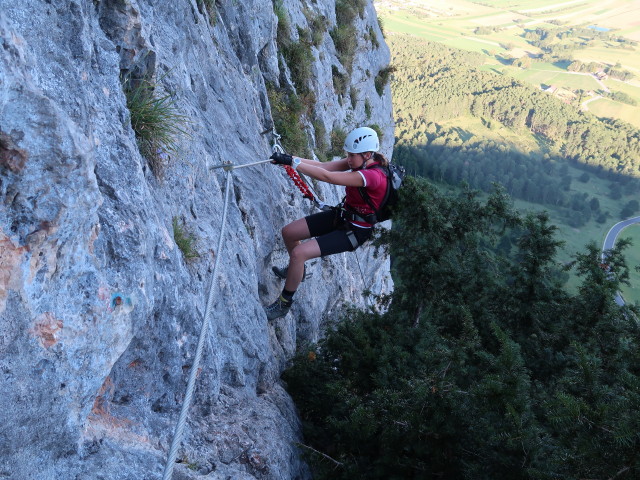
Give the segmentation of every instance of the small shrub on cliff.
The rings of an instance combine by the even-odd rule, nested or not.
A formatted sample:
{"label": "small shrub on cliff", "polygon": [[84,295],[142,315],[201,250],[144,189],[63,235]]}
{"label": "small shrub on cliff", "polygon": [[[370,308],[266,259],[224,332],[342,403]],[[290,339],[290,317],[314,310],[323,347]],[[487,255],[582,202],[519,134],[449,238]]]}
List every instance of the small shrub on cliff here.
{"label": "small shrub on cliff", "polygon": [[342,103],[342,99],[346,92],[347,87],[349,83],[348,76],[340,72],[337,66],[332,65],[332,77],[333,85],[334,89],[339,96],[340,103]]}
{"label": "small shrub on cliff", "polygon": [[358,99],[358,91],[356,87],[354,86],[350,86],[349,91],[349,95],[352,109],[355,110],[357,105]]}
{"label": "small shrub on cliff", "polygon": [[326,128],[324,124],[320,119],[317,119],[312,122],[315,135],[315,150],[316,154],[321,161],[329,161],[332,159],[328,155],[329,146],[327,140],[326,141],[327,133]]}
{"label": "small shrub on cliff", "polygon": [[389,82],[391,74],[396,70],[395,66],[389,65],[378,72],[374,80],[374,84],[377,92],[381,97],[383,95],[384,89]]}
{"label": "small shrub on cliff", "polygon": [[148,160],[151,168],[156,176],[161,176],[171,153],[176,153],[179,139],[184,135],[188,135],[186,127],[189,122],[185,115],[180,114],[171,95],[158,95],[156,91],[156,85],[148,80],[140,80],[134,81],[129,76],[123,80],[123,86],[130,115],[131,125],[135,133],[141,154]]}
{"label": "small shrub on cliff", "polygon": [[302,117],[305,107],[298,96],[293,93],[279,89],[271,84],[267,84],[267,91],[276,130],[282,137],[282,143],[284,148],[288,151],[309,158],[310,154],[307,136],[304,129],[302,121]]}
{"label": "small shrub on cliff", "polygon": [[291,40],[290,37],[290,23],[289,16],[281,0],[277,0],[279,1],[274,2],[274,12],[276,15],[278,20],[276,36],[276,41],[279,46]]}
{"label": "small shrub on cliff", "polygon": [[386,39],[386,34],[384,29],[384,25],[381,17],[379,15],[378,18],[378,22],[383,38]]}
{"label": "small shrub on cliff", "polygon": [[172,221],[174,240],[186,261],[200,256],[195,247],[196,238],[192,233],[188,232],[185,226],[179,221],[178,217],[173,217]]}
{"label": "small shrub on cliff", "polygon": [[370,124],[372,125],[367,125],[376,132],[379,138],[379,141],[382,142],[384,135],[384,133],[382,129],[379,125],[375,124]]}
{"label": "small shrub on cliff", "polygon": [[302,94],[306,93],[309,89],[308,85],[311,77],[311,69],[313,60],[314,60],[311,48],[311,43],[305,39],[308,36],[306,31],[299,29],[300,41],[296,42],[291,42],[286,45],[282,46],[282,52],[288,67],[291,72],[292,78],[296,86],[297,91]]}
{"label": "small shrub on cliff", "polygon": [[348,24],[346,25],[339,25],[330,31],[330,35],[333,40],[336,49],[338,53],[338,58],[349,74],[351,73],[353,66],[353,62],[357,45],[357,31],[354,25]]}
{"label": "small shrub on cliff", "polygon": [[366,119],[368,120],[371,117],[372,109],[371,105],[368,99],[365,99],[364,111]]}
{"label": "small shrub on cliff", "polygon": [[380,48],[379,47],[379,43],[375,30],[372,26],[369,26],[368,31],[369,32],[365,35],[365,39],[369,41],[374,49]]}
{"label": "small shrub on cliff", "polygon": [[311,42],[313,46],[318,47],[321,45],[324,35],[328,29],[328,20],[324,15],[318,14],[313,13],[310,9],[305,7],[303,12],[307,20],[311,30]]}
{"label": "small shrub on cliff", "polygon": [[363,17],[366,5],[366,1],[362,0],[337,0],[335,7],[336,21],[337,25],[330,31],[330,35],[334,42],[340,61],[350,76],[351,73],[357,44],[357,36],[358,32],[355,25],[355,22],[358,16]]}
{"label": "small shrub on cliff", "polygon": [[328,153],[329,158],[336,156],[340,157],[344,156],[344,152],[343,148],[347,133],[343,129],[339,128],[334,128],[331,133],[330,137],[331,147]]}
{"label": "small shrub on cliff", "polygon": [[299,41],[295,41],[291,36],[291,24],[289,16],[281,1],[274,3],[274,12],[278,19],[276,42],[287,66],[291,73],[292,79],[299,94],[304,94],[309,91],[308,83],[311,76],[311,66],[314,59],[311,47],[313,43],[313,35],[309,30],[298,27],[297,29]]}

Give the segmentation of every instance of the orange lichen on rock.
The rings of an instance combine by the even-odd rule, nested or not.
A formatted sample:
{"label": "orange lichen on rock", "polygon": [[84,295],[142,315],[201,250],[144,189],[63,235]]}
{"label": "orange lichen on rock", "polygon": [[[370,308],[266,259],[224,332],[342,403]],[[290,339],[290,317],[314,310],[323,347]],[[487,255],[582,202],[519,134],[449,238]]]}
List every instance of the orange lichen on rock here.
{"label": "orange lichen on rock", "polygon": [[30,331],[30,333],[37,337],[42,346],[46,348],[49,348],[58,342],[57,334],[63,327],[63,321],[57,318],[50,312],[45,312],[36,319],[34,327]]}

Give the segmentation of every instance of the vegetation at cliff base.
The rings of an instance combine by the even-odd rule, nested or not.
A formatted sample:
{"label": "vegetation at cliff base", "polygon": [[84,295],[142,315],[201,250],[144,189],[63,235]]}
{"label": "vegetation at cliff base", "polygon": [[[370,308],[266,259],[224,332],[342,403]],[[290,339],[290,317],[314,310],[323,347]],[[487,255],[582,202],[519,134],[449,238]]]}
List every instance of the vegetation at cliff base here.
{"label": "vegetation at cliff base", "polygon": [[[385,313],[354,310],[318,344],[303,351],[283,377],[301,413],[306,444],[322,454],[309,454],[317,479],[396,479],[419,478],[474,479],[574,479],[637,478],[640,473],[640,352],[638,324],[633,308],[617,306],[613,295],[628,278],[628,268],[623,253],[629,242],[620,240],[603,265],[598,247],[592,244],[575,254],[571,265],[559,264],[555,257],[560,244],[546,214],[517,215],[510,206],[508,197],[499,189],[484,201],[469,189],[455,195],[440,193],[424,180],[407,178],[393,228],[381,238],[391,254],[395,287]],[[569,293],[562,284],[563,269],[574,268],[581,281],[576,293]]]}

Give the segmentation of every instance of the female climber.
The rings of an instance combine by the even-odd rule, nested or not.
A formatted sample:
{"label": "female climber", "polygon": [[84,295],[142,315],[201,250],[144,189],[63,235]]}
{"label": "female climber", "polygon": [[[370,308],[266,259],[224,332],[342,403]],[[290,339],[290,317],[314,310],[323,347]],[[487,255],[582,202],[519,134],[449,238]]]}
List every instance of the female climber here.
{"label": "female climber", "polygon": [[282,293],[273,303],[265,308],[268,320],[272,320],[285,316],[292,306],[294,294],[305,275],[305,262],[311,259],[354,250],[372,236],[372,226],[376,223],[375,213],[383,201],[387,187],[387,176],[384,169],[375,167],[387,167],[388,160],[378,152],[380,146],[377,133],[372,128],[360,127],[350,132],[346,137],[344,146],[347,156],[339,160],[324,163],[276,152],[271,157],[272,163],[291,166],[299,172],[312,178],[332,184],[346,186],[346,196],[344,202],[337,207],[296,220],[282,228],[282,236],[289,255],[289,266],[284,268],[273,267],[273,271],[278,277],[286,279]]}

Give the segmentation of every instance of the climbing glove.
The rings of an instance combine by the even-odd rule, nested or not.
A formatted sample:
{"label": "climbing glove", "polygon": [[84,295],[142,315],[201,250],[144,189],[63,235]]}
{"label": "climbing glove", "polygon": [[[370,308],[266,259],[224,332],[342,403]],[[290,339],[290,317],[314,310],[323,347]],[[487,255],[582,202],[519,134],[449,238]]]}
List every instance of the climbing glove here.
{"label": "climbing glove", "polygon": [[284,153],[276,152],[275,151],[270,158],[273,162],[274,164],[287,165],[291,166],[293,158],[292,155]]}

